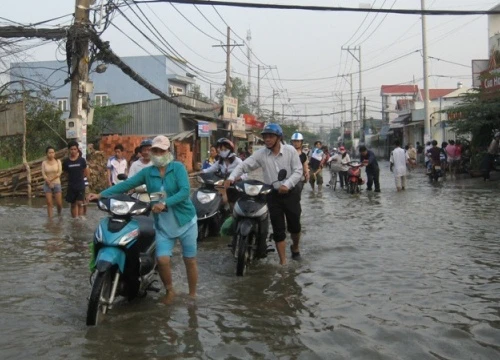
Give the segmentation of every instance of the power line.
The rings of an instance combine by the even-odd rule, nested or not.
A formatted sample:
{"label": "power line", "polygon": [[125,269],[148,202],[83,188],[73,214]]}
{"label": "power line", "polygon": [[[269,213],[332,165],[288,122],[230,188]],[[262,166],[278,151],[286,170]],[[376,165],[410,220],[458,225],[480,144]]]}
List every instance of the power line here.
{"label": "power line", "polygon": [[182,103],[164,93],[149,82],[137,73],[129,66],[122,61],[111,49],[108,43],[104,43],[96,33],[90,33],[91,40],[101,52],[101,56],[108,62],[114,64],[133,80],[145,88],[150,92],[171,103],[181,108],[193,111],[206,112],[210,112],[217,111],[220,107],[219,105],[202,108],[196,107]]}
{"label": "power line", "polygon": [[152,3],[170,3],[203,5],[248,8],[286,10],[300,10],[313,11],[336,12],[352,12],[385,13],[408,15],[430,15],[434,16],[455,15],[489,15],[500,14],[500,10],[443,10],[399,9],[382,9],[343,7],[314,6],[308,5],[298,5],[272,4],[241,2],[223,1],[193,0],[145,0],[139,1],[135,0],[135,4]]}

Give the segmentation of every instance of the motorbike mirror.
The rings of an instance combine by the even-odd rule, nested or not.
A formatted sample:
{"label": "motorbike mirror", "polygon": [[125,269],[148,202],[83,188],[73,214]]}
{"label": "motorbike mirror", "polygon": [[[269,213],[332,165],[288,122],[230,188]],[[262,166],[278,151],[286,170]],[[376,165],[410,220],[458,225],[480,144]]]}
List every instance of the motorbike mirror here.
{"label": "motorbike mirror", "polygon": [[117,179],[123,181],[127,179],[127,175],[122,173],[123,174],[118,174],[117,178],[119,178]]}
{"label": "motorbike mirror", "polygon": [[287,175],[287,170],[285,169],[281,169],[280,171],[279,169],[278,176],[278,180],[281,181],[285,180],[285,179]]}

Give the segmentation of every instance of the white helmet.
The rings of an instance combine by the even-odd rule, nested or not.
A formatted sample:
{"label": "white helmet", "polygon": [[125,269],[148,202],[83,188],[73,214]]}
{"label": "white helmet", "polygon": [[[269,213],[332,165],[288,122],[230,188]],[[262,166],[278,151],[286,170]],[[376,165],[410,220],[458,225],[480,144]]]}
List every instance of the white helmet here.
{"label": "white helmet", "polygon": [[297,132],[295,133],[291,136],[291,141],[297,140],[299,141],[303,141],[304,139],[303,135],[301,133]]}

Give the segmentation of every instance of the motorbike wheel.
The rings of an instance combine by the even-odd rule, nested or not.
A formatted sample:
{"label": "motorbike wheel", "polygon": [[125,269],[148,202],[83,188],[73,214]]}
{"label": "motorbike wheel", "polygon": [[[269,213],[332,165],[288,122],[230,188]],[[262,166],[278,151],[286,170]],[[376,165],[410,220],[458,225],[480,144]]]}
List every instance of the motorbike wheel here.
{"label": "motorbike wheel", "polygon": [[237,259],[236,276],[244,276],[246,269],[250,262],[253,257],[253,252],[252,239],[254,234],[251,233],[247,236],[243,236],[238,233],[237,240]]}
{"label": "motorbike wheel", "polygon": [[355,192],[355,184],[351,182],[350,181],[348,186],[350,187],[348,187],[349,191],[350,194],[354,194]]}
{"label": "motorbike wheel", "polygon": [[91,293],[88,304],[86,323],[87,326],[94,326],[99,324],[102,320],[107,310],[112,289],[112,283],[116,269],[109,269],[104,272],[99,272],[96,277],[93,283]]}
{"label": "motorbike wheel", "polygon": [[202,241],[208,236],[209,230],[208,222],[206,221],[204,221],[198,224],[198,236],[197,240],[198,242]]}

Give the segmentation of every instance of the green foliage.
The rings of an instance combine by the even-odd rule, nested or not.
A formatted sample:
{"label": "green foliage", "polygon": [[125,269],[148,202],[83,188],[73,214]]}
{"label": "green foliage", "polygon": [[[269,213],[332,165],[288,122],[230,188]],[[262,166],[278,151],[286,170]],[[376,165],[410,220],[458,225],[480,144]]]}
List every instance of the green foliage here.
{"label": "green foliage", "polygon": [[196,99],[206,102],[211,102],[210,98],[205,95],[201,90],[200,85],[195,84],[194,86],[193,84],[191,96]]}
{"label": "green foliage", "polygon": [[491,92],[487,92],[481,89],[475,89],[474,91],[464,95],[461,103],[456,106],[447,109],[443,111],[453,115],[451,120],[448,120],[448,125],[460,136],[471,136],[471,144],[474,149],[487,147],[494,134],[500,127],[500,91]]}
{"label": "green foliage", "polygon": [[[40,92],[35,96],[25,96],[26,122],[27,131],[26,135],[27,141],[26,146],[27,160],[29,161],[37,159],[45,155],[45,150],[48,145],[53,146],[57,151],[65,146],[64,136],[65,134],[65,126],[63,121],[61,121],[61,113],[55,106],[48,92]],[[22,162],[22,135],[18,135],[0,138],[0,156],[7,164],[14,165]],[[11,101],[21,100],[21,98],[11,98]]]}
{"label": "green foliage", "polygon": [[[249,90],[247,86],[245,86],[243,80],[240,78],[236,77],[231,79],[232,85],[230,96],[238,99],[238,115],[246,113],[246,114],[250,113],[250,106],[248,103],[248,98]],[[224,83],[224,87],[216,91],[216,96],[219,100],[219,104],[223,105],[223,98],[225,94],[226,88]]]}
{"label": "green foliage", "polygon": [[87,142],[88,144],[93,143],[97,149],[101,137],[103,134],[112,133],[117,126],[125,124],[131,120],[132,116],[124,113],[123,108],[119,105],[110,105],[106,106],[100,106],[95,108],[93,121],[92,125],[88,125]]}

